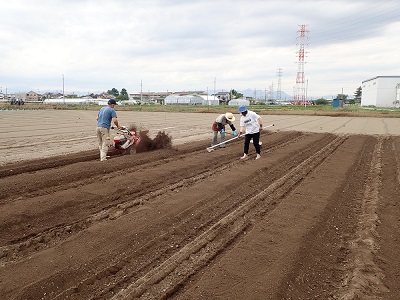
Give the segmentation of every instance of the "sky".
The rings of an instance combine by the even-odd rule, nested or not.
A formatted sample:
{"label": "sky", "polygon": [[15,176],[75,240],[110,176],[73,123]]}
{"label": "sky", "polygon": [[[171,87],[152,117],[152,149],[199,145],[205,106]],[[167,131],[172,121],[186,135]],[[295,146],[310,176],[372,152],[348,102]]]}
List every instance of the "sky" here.
{"label": "sky", "polygon": [[[32,91],[42,93],[49,91],[71,93],[91,93],[104,92],[113,88],[120,90],[124,88],[130,93],[140,92],[205,91],[211,94],[218,91],[243,90],[281,91],[289,95],[298,92],[296,81],[298,74],[304,72],[304,82],[303,87],[308,98],[328,97],[342,93],[352,98],[356,90],[364,81],[377,76],[400,76],[400,0],[341,0],[333,1],[311,0],[122,0],[0,0],[0,92],[11,94]],[[303,64],[299,64],[299,53],[302,43],[305,53]],[[306,25],[304,37],[300,38],[301,25]]]}

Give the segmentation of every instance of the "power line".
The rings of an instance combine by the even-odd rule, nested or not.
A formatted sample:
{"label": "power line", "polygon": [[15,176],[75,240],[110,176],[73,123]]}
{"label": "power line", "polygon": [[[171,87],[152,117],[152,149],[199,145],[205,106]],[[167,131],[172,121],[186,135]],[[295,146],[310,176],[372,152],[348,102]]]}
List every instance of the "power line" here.
{"label": "power line", "polygon": [[[331,24],[347,26],[350,24],[355,21],[361,20],[365,22],[369,22],[369,19],[365,19],[370,15],[376,15],[380,16],[379,13],[375,9],[390,2],[392,2],[395,0],[391,0],[386,2],[356,13],[348,15],[330,22],[323,24],[325,25],[333,25]],[[400,7],[400,3],[391,7],[387,7],[384,11],[390,11],[387,13],[393,13],[395,17],[399,17],[399,15],[392,11],[396,7]],[[329,30],[322,31],[321,33],[318,33],[318,29],[313,30],[316,32],[315,36],[326,34]],[[362,15],[362,13],[367,11],[372,11],[371,13],[364,15]],[[329,31],[335,31],[338,29],[333,29]],[[357,18],[352,18],[353,16],[357,16]],[[386,12],[384,15],[387,14]],[[332,28],[331,26],[329,27]]]}
{"label": "power line", "polygon": [[[382,27],[391,23],[396,20],[400,21],[400,3],[390,7],[385,7],[383,10],[377,11],[376,8],[393,1],[392,0],[365,10],[359,13],[350,15],[326,24],[325,25],[326,30],[318,28],[314,28],[311,38],[312,42],[319,44],[337,41],[352,40],[375,35],[380,32]],[[367,14],[362,14],[362,12],[373,10]],[[355,15],[359,16],[356,19],[351,17]]]}

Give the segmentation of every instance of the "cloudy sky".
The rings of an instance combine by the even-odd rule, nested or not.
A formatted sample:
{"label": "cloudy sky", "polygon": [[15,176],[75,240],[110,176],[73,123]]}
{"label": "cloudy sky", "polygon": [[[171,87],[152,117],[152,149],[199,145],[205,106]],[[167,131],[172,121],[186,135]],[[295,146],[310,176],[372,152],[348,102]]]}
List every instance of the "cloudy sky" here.
{"label": "cloudy sky", "polygon": [[305,85],[308,97],[319,97],[341,93],[352,95],[364,80],[377,76],[400,76],[400,0],[339,0],[335,1],[311,0],[63,0],[2,0],[0,18],[0,87],[2,92],[12,93],[32,90],[40,93],[46,91],[62,91],[64,83],[65,93],[80,93],[106,91],[114,87],[120,90],[124,88],[130,92],[200,90],[212,92],[230,89],[277,90],[280,72],[281,91],[291,95],[296,88],[300,43],[299,35],[300,25],[307,25],[304,65]]}

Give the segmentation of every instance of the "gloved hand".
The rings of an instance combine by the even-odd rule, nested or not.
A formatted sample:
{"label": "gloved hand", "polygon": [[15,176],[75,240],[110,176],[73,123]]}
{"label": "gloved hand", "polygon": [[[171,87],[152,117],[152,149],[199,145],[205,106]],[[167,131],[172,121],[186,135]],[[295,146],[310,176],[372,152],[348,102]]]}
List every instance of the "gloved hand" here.
{"label": "gloved hand", "polygon": [[263,130],[263,126],[261,125],[260,124],[259,131],[261,132]]}
{"label": "gloved hand", "polygon": [[234,138],[235,137],[237,136],[237,132],[235,131],[233,131]]}
{"label": "gloved hand", "polygon": [[223,134],[225,133],[225,130],[223,129],[221,129],[220,133]]}

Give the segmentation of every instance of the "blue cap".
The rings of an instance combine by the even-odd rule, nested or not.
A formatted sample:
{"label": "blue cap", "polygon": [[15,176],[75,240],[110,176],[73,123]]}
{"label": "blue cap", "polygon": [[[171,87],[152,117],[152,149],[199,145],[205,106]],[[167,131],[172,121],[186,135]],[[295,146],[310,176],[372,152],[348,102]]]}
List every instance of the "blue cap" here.
{"label": "blue cap", "polygon": [[247,107],[244,105],[240,105],[238,109],[238,112],[241,113],[246,112],[247,111]]}
{"label": "blue cap", "polygon": [[114,99],[110,99],[109,101],[108,99],[108,104],[116,104],[116,101]]}

